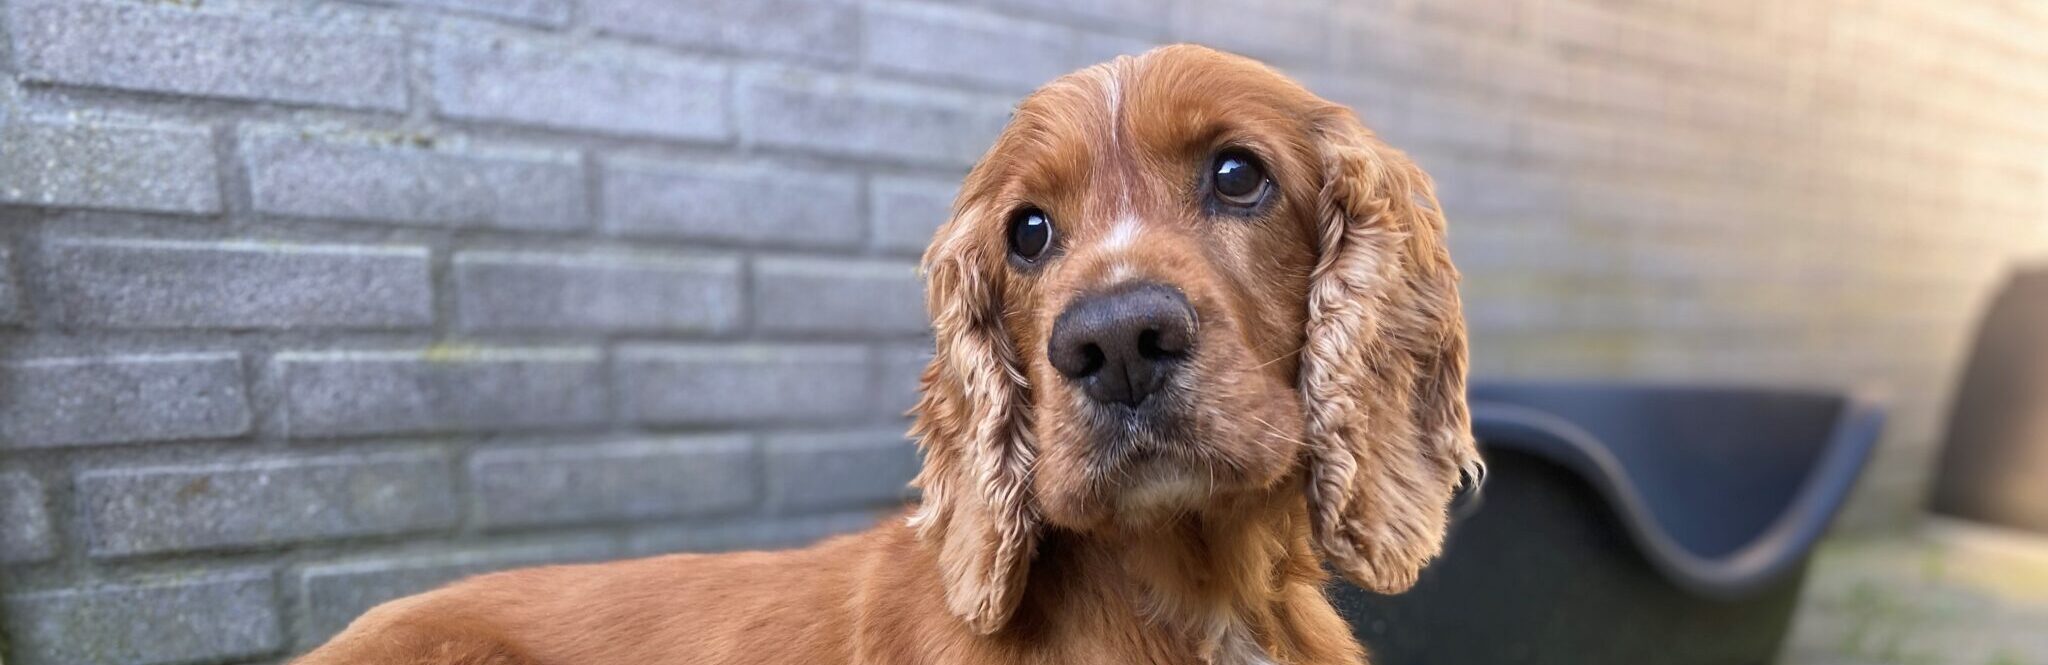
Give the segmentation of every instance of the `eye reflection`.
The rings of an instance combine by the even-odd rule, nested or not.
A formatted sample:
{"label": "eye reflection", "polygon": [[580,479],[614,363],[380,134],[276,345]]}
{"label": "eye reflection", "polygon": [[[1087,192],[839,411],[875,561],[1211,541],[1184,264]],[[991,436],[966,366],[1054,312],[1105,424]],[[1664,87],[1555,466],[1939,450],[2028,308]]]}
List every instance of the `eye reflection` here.
{"label": "eye reflection", "polygon": [[1263,168],[1254,156],[1242,150],[1229,150],[1219,154],[1214,162],[1211,174],[1212,190],[1217,199],[1226,204],[1239,207],[1248,207],[1258,204],[1265,196],[1269,183]]}
{"label": "eye reflection", "polygon": [[1027,262],[1035,262],[1042,258],[1051,246],[1054,231],[1050,218],[1041,210],[1034,207],[1025,207],[1012,214],[1009,230],[1010,249],[1013,255]]}

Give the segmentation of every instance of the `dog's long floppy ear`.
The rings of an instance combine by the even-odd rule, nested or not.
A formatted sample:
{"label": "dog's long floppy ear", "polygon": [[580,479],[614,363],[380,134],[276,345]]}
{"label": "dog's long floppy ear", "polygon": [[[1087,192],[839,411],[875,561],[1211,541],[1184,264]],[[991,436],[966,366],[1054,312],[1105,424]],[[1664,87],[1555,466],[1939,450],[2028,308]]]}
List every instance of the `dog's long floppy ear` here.
{"label": "dog's long floppy ear", "polygon": [[1332,106],[1317,119],[1324,173],[1318,212],[1319,258],[1312,274],[1300,386],[1308,412],[1309,455],[1307,488],[1315,543],[1327,561],[1352,582],[1379,593],[1395,593],[1411,588],[1423,567],[1440,552],[1461,469],[1476,476],[1482,470],[1472,438],[1465,394],[1466,342],[1455,271],[1445,243],[1445,225],[1427,176],[1401,153],[1381,143],[1345,109]]}
{"label": "dog's long floppy ear", "polygon": [[972,244],[971,213],[964,208],[940,232],[924,260],[928,308],[934,324],[937,351],[924,374],[912,432],[925,453],[925,466],[915,482],[923,490],[923,504],[911,520],[923,541],[936,548],[950,611],[979,633],[990,634],[1002,629],[1019,602],[1037,542],[1038,521],[1030,500],[1030,474],[1036,448],[1029,428],[1025,381],[1010,338],[1002,329],[1000,292],[980,267]]}

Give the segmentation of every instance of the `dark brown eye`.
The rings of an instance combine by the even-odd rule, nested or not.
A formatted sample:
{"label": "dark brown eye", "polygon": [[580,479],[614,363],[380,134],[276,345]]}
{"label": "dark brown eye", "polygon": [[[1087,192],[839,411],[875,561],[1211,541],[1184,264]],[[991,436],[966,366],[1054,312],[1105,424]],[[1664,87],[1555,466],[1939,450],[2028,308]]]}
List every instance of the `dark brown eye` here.
{"label": "dark brown eye", "polygon": [[1233,206],[1246,207],[1258,204],[1264,197],[1270,184],[1263,169],[1255,157],[1242,150],[1227,150],[1218,155],[1212,168],[1211,178],[1213,191],[1220,201]]}
{"label": "dark brown eye", "polygon": [[1014,212],[1011,217],[1009,231],[1010,250],[1017,257],[1027,262],[1035,262],[1044,256],[1051,245],[1054,231],[1049,217],[1041,210],[1034,207],[1026,207]]}

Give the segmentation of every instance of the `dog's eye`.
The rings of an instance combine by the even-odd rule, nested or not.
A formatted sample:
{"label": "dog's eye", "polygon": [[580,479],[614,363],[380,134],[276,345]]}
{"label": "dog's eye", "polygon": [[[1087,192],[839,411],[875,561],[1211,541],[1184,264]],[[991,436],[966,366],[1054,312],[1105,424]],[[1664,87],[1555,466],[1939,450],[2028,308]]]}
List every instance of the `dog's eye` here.
{"label": "dog's eye", "polygon": [[1213,191],[1219,200],[1232,206],[1247,207],[1258,204],[1265,196],[1270,184],[1262,167],[1255,157],[1242,150],[1227,150],[1218,155],[1212,168],[1211,178]]}
{"label": "dog's eye", "polygon": [[1043,257],[1052,244],[1053,226],[1048,216],[1040,209],[1033,207],[1027,207],[1018,210],[1011,215],[1009,230],[1010,251],[1017,257],[1028,262],[1035,262]]}

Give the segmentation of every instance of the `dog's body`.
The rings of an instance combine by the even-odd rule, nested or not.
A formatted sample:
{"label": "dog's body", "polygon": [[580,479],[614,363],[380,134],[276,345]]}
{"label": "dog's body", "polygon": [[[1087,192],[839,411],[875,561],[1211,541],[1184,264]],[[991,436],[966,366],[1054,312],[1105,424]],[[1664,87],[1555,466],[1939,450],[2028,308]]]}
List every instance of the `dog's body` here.
{"label": "dog's body", "polygon": [[802,551],[660,558],[491,574],[375,608],[299,665],[621,665],[748,663],[920,665],[1198,663],[1221,665],[1360,665],[1365,654],[1324,596],[1325,563],[1355,583],[1384,593],[1405,590],[1441,545],[1450,498],[1477,461],[1463,399],[1465,352],[1455,281],[1427,178],[1350,115],[1256,62],[1182,45],[1086,69],[1053,82],[1024,101],[996,144],[975,168],[923,261],[936,342],[912,429],[926,455],[915,513]]}
{"label": "dog's body", "polygon": [[[1106,546],[1052,547],[1034,565],[1034,583],[1008,629],[996,636],[980,636],[947,612],[934,554],[900,518],[801,550],[714,555],[676,555],[621,562],[526,569],[476,577],[437,591],[388,603],[364,615],[333,643],[299,661],[303,665],[380,664],[519,665],[554,663],[579,665],[724,664],[975,664],[1104,665],[1208,663],[1235,665],[1357,665],[1362,657],[1346,626],[1323,598],[1324,574],[1306,546],[1306,514],[1271,514],[1272,507],[1247,507],[1243,522],[1232,526],[1231,542],[1255,546],[1251,552],[1217,553],[1200,546],[1200,534],[1184,534],[1173,553]],[[1165,619],[1139,583],[1142,575],[1175,576],[1201,594],[1254,593],[1261,613],[1218,617],[1205,626]],[[1237,575],[1227,567],[1270,571],[1269,589],[1200,588]],[[1147,570],[1186,563],[1191,570]]]}

